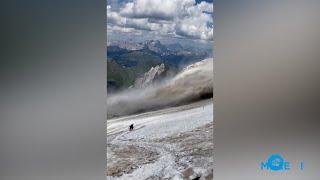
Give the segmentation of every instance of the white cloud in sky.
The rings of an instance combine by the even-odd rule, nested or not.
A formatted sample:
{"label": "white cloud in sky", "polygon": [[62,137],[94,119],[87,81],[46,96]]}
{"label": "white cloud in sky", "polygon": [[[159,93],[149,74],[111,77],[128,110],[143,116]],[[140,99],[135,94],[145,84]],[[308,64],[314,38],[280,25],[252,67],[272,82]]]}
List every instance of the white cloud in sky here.
{"label": "white cloud in sky", "polygon": [[212,3],[208,3],[204,1],[202,1],[199,5],[198,3],[198,8],[199,6],[200,10],[208,12],[213,13],[213,4]]}
{"label": "white cloud in sky", "polygon": [[125,29],[130,28],[134,29],[137,31],[143,30],[144,31],[149,31],[156,34],[167,35],[197,39],[206,40],[213,40],[213,27],[206,24],[213,23],[213,18],[211,13],[213,13],[213,3],[202,2],[197,5],[194,0],[134,0],[133,2],[129,2],[125,4],[116,11],[115,12],[109,4],[107,7],[107,21],[110,25],[107,27],[116,27],[121,32],[121,27]]}

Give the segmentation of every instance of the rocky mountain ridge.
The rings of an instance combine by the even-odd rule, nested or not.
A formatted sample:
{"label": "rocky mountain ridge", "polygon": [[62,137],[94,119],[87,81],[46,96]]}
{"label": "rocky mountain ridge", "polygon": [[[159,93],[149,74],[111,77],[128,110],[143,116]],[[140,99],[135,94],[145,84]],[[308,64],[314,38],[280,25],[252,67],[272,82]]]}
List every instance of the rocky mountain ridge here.
{"label": "rocky mountain ridge", "polygon": [[151,67],[151,69],[149,71],[145,73],[143,77],[137,78],[134,84],[134,87],[137,88],[143,88],[147,87],[151,85],[162,76],[166,69],[165,70],[165,65],[163,63],[160,65],[158,65],[154,67]]}

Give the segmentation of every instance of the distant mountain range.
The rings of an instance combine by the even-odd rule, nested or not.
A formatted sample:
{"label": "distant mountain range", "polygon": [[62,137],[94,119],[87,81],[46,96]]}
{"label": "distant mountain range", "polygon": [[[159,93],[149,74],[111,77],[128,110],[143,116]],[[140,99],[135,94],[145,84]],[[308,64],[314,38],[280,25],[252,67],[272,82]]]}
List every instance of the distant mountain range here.
{"label": "distant mountain range", "polygon": [[148,41],[136,43],[131,41],[115,41],[107,42],[107,84],[109,92],[115,91],[133,86],[136,80],[141,77],[152,68],[162,64],[166,67],[165,71],[169,74],[176,74],[180,70],[187,65],[212,56],[212,52],[207,49],[200,49],[189,47],[185,47],[178,43],[168,44],[163,44],[158,40],[148,40]]}

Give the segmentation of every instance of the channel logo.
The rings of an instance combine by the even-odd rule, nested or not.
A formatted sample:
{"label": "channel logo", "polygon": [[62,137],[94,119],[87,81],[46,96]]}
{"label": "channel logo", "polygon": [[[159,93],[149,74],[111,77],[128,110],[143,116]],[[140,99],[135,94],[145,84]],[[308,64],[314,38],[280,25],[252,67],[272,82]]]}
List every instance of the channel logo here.
{"label": "channel logo", "polygon": [[265,162],[261,162],[260,164],[260,168],[261,170],[278,171],[286,171],[290,170],[294,168],[299,168],[297,169],[303,170],[304,168],[304,163],[302,162],[294,163],[287,161],[279,154],[273,154],[268,157],[268,158]]}

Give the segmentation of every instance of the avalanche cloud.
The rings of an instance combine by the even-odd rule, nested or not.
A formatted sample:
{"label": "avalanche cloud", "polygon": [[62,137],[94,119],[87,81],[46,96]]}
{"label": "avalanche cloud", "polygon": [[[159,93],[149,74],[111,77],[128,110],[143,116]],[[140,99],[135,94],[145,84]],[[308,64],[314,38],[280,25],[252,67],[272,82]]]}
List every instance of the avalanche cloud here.
{"label": "avalanche cloud", "polygon": [[107,112],[108,118],[127,115],[142,112],[159,109],[170,106],[176,106],[207,98],[213,97],[213,58],[209,58],[195,63],[188,66],[181,72],[173,78],[166,81],[160,84],[160,83],[148,88],[142,89],[130,89],[126,91],[121,92],[117,94],[109,95],[107,98]]}

